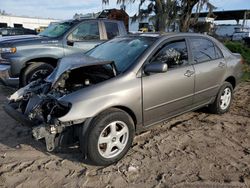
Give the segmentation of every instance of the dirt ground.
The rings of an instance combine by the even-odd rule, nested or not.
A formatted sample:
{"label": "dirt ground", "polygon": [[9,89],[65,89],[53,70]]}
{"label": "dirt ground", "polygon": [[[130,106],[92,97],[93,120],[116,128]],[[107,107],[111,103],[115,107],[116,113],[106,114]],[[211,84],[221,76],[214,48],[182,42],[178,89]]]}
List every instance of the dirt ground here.
{"label": "dirt ground", "polygon": [[[21,126],[0,110],[0,187],[82,187],[169,187],[250,187],[250,82],[245,82],[240,85],[235,93],[235,98],[229,113],[220,116],[207,113],[203,110],[195,112],[191,112],[170,120],[167,125],[155,127],[135,138],[133,146],[125,157],[116,164],[105,168],[89,166],[83,163],[80,151],[76,148],[72,148],[68,150],[53,154],[46,152],[44,144],[36,141],[31,138],[29,129]],[[6,97],[11,91],[0,85],[0,107],[6,102]]]}

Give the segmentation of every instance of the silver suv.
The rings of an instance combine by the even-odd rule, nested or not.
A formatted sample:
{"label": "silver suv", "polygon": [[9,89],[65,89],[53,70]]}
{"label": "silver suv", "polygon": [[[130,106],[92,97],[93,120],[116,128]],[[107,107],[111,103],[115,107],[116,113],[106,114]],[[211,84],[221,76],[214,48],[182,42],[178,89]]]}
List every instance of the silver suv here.
{"label": "silver suv", "polygon": [[238,83],[241,76],[241,57],[237,54],[233,54],[214,38],[198,34],[170,34],[144,34],[119,37],[99,45],[85,54],[72,55],[62,59],[51,75],[44,80],[37,80],[22,88],[9,97],[9,104],[4,107],[6,112],[12,117],[26,125],[31,126],[34,138],[38,139],[44,139],[48,152],[69,144],[79,143],[84,156],[95,165],[108,165],[118,161],[125,155],[132,143],[135,133],[139,133],[149,127],[156,124],[164,124],[168,119],[186,112],[206,106],[214,113],[222,114],[228,111],[233,98],[233,91]]}

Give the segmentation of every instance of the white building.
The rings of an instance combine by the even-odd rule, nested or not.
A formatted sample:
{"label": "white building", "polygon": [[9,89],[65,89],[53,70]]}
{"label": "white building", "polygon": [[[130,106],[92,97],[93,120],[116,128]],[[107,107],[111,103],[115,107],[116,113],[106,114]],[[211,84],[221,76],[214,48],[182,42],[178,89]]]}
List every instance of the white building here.
{"label": "white building", "polygon": [[56,19],[43,18],[27,17],[21,16],[5,15],[1,15],[0,13],[0,27],[22,27],[32,29],[36,29],[42,27],[46,27],[52,22],[56,22],[61,21]]}

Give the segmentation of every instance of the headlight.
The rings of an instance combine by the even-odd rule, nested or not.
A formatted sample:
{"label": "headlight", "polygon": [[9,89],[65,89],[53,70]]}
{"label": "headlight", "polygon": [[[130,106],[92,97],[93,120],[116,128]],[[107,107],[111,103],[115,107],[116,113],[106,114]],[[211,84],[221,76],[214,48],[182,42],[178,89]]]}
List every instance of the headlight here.
{"label": "headlight", "polygon": [[10,48],[0,48],[0,53],[15,53],[16,52],[16,48],[14,47]]}

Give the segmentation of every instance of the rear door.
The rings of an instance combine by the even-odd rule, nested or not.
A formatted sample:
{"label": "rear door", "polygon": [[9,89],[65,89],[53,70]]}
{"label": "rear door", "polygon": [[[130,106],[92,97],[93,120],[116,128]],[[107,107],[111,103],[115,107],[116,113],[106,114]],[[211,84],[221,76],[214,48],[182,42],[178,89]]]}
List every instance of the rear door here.
{"label": "rear door", "polygon": [[185,38],[177,38],[166,42],[150,59],[148,63],[161,62],[168,64],[168,71],[164,73],[159,73],[142,76],[143,111],[144,121],[144,125],[149,125],[167,118],[184,111],[190,108],[192,104],[194,88],[194,71],[193,67],[189,62],[189,55],[187,45]]}
{"label": "rear door", "polygon": [[102,37],[103,39],[102,33],[102,29],[101,24],[99,21],[95,20],[88,20],[90,21],[85,21],[79,24],[67,37],[66,43],[65,46],[65,55],[67,55],[78,52],[85,52],[91,49],[102,42]]}
{"label": "rear door", "polygon": [[194,66],[195,72],[195,86],[194,105],[201,105],[206,103],[210,101],[213,96],[216,96],[223,78],[226,71],[226,63],[222,53],[213,41],[207,38],[203,37],[190,37],[189,39],[190,43],[190,47],[192,51],[193,60],[192,61]]}

